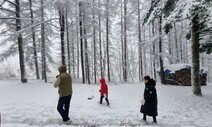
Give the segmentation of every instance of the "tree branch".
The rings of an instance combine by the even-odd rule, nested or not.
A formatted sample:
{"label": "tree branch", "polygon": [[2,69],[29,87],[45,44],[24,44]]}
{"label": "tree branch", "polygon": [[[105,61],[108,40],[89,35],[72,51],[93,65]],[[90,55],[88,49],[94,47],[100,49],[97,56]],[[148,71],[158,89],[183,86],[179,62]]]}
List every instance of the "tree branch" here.
{"label": "tree branch", "polygon": [[15,6],[17,6],[17,4],[9,0],[3,0]]}
{"label": "tree branch", "polygon": [[46,23],[58,29],[59,29],[61,28],[51,23]]}
{"label": "tree branch", "polygon": [[0,4],[1,8],[5,2],[4,0],[3,3]]}
{"label": "tree branch", "polygon": [[16,13],[16,12],[12,10],[1,7],[0,6],[0,10],[3,10],[17,14]]}
{"label": "tree branch", "polygon": [[209,27],[209,28],[201,30],[200,33],[211,32],[212,31],[212,27]]}
{"label": "tree branch", "polygon": [[16,19],[16,17],[0,17],[0,19]]}
{"label": "tree branch", "polygon": [[[12,19],[18,19],[15,17],[0,17],[0,19],[9,19],[7,20]],[[20,18],[22,20],[31,20],[31,18],[22,18],[24,17]]]}
{"label": "tree branch", "polygon": [[44,24],[49,22],[53,20],[58,20],[58,18],[53,18],[45,21],[41,21],[39,22],[29,26],[29,27],[21,29],[21,30],[17,32],[20,33],[27,30],[28,29],[30,29],[34,27],[38,26],[43,23],[44,23]]}

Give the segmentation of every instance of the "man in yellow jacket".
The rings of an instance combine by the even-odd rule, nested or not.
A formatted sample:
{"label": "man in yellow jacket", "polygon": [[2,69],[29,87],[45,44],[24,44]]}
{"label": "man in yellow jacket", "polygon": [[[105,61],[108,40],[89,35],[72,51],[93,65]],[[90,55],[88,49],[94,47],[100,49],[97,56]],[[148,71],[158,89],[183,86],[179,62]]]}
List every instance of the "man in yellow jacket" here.
{"label": "man in yellow jacket", "polygon": [[57,109],[61,116],[64,122],[66,122],[70,120],[69,115],[69,111],[70,103],[73,91],[72,90],[72,80],[71,75],[67,73],[67,70],[65,65],[61,65],[58,70],[60,74],[56,76],[57,79],[55,83],[54,82],[54,87],[57,88],[58,88],[58,92],[60,97],[59,96],[58,106],[57,104]]}

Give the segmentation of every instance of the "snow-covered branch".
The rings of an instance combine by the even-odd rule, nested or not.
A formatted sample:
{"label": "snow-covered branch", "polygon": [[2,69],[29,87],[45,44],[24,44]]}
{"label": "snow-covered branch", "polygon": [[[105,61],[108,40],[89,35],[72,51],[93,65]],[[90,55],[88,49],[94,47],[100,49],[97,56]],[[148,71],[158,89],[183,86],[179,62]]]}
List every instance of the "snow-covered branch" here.
{"label": "snow-covered branch", "polygon": [[18,19],[15,17],[0,17],[0,19],[6,20],[13,19]]}
{"label": "snow-covered branch", "polygon": [[15,6],[17,6],[17,4],[9,0],[3,0]]}
{"label": "snow-covered branch", "polygon": [[16,12],[12,10],[2,7],[0,7],[0,10],[3,10],[14,13],[15,15],[16,13]]}

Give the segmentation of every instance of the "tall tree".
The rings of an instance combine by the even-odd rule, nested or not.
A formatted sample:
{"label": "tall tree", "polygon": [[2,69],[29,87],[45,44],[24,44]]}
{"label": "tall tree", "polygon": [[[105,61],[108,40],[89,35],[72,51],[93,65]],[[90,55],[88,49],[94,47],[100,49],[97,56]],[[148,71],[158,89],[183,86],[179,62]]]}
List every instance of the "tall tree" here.
{"label": "tall tree", "polygon": [[58,4],[59,19],[60,26],[60,30],[61,44],[61,56],[62,64],[65,65],[66,64],[65,59],[65,44],[64,40],[65,36],[65,13],[64,6],[62,4]]}
{"label": "tall tree", "polygon": [[44,81],[47,82],[47,73],[46,75],[47,71],[46,56],[46,42],[45,37],[46,33],[45,31],[45,27],[44,20],[45,22],[44,17],[44,0],[40,0],[41,8],[40,7],[41,11],[41,46],[42,44],[41,48],[42,62],[42,79],[46,80]]}
{"label": "tall tree", "polygon": [[79,27],[80,31],[80,48],[81,52],[80,50],[81,54],[81,64],[82,76],[82,80],[84,84],[85,82],[85,76],[84,71],[85,73],[84,66],[84,51],[83,36],[83,6],[82,8],[83,4],[82,2],[79,2],[79,25],[80,29]]}
{"label": "tall tree", "polygon": [[79,22],[78,24],[79,20],[79,14],[78,13],[80,12],[76,11],[76,17],[75,15],[76,19],[76,35],[77,49],[77,66],[78,64],[77,69],[77,78],[79,78],[80,70],[79,72],[80,66],[79,67],[80,64],[80,52],[79,47],[80,49],[79,45],[80,47],[79,38]]}
{"label": "tall tree", "polygon": [[180,35],[179,39],[180,37],[179,41],[179,45],[180,49],[179,48],[180,52],[180,60],[181,62],[185,62],[184,58],[183,45],[184,42],[183,41],[184,36],[185,38],[184,34],[184,30],[183,32],[184,26],[183,25],[183,21],[182,21],[180,26],[181,30],[180,28],[181,33],[180,31]]}
{"label": "tall tree", "polygon": [[[21,81],[22,83],[26,83],[27,81],[26,75],[25,62],[24,45],[23,41],[22,28],[22,24],[21,9],[21,5],[19,0],[12,1],[8,1],[4,0],[0,7],[1,13],[3,12],[7,12],[6,14],[10,15],[7,17],[1,17],[1,23],[2,23],[8,27],[9,27],[9,29],[5,31],[3,30],[4,35],[7,31],[11,32],[12,31],[14,33],[15,37],[15,40],[12,41],[17,41],[18,46],[17,51],[18,49],[19,59],[19,63],[20,71]],[[9,48],[5,53],[1,54],[1,56],[3,60],[14,53],[16,49],[16,44],[12,44]],[[11,41],[11,38],[14,38],[14,36],[12,36],[10,37],[4,41],[3,40],[3,44],[8,43],[6,42]],[[6,3],[8,3],[9,7],[10,7],[13,9],[7,8],[6,9],[3,5]],[[6,20],[6,23],[3,21]],[[3,16],[5,15],[0,15]]]}
{"label": "tall tree", "polygon": [[[9,33],[9,36],[4,39],[0,42],[5,45],[8,41],[12,44],[3,54],[5,58],[15,55],[18,50],[18,43],[14,43],[17,38],[18,38],[18,34],[21,33],[22,38],[21,40],[19,36],[19,41],[22,40],[22,46],[24,49],[23,51],[25,60],[21,60],[25,62],[24,65],[25,66],[21,65],[23,67],[28,66],[31,71],[33,71],[33,66],[36,65],[35,68],[37,79],[39,76],[39,71],[37,63],[39,64],[39,57],[44,57],[43,52],[41,55],[37,55],[43,50],[42,42],[43,38],[47,38],[47,42],[51,42],[48,35],[44,35],[41,30],[40,29],[40,25],[45,23],[46,27],[48,27],[47,32],[53,34],[52,29],[49,25],[51,21],[52,21],[56,18],[51,18],[51,16],[49,20],[44,21],[44,17],[47,18],[43,12],[43,16],[41,16],[41,9],[45,7],[41,5],[41,1],[37,2],[31,1],[31,2],[27,0],[28,1],[19,1],[19,9],[17,10],[21,11],[17,15],[21,16],[18,18],[16,18],[16,14],[15,10],[17,5],[16,4],[17,1],[11,2],[13,1],[4,1],[4,3],[9,3],[5,6],[0,6],[0,8],[11,7],[12,9],[13,10],[7,9],[5,10],[0,12],[1,13],[6,14],[7,18],[2,19],[1,17],[0,23],[4,23],[8,29],[8,32],[2,31],[0,32]],[[51,51],[50,49],[52,45],[50,45],[52,43],[47,43],[49,44],[46,51],[46,47],[44,52],[48,51],[46,55],[49,63],[50,61],[53,65],[53,60],[50,53]],[[16,19],[19,23],[20,22],[18,26],[20,30],[21,31],[14,33],[16,34],[11,34],[11,33],[16,31]],[[43,58],[42,60],[42,69],[43,67]],[[42,79],[45,79],[43,75],[42,73]],[[43,34],[38,34],[36,33],[40,32]],[[49,67],[45,69],[49,71]],[[7,13],[6,10],[11,12]],[[27,42],[33,42],[31,43],[25,43]],[[37,47],[42,47],[40,48],[35,48]],[[41,42],[41,43],[37,43],[37,42]]]}
{"label": "tall tree", "polygon": [[[147,73],[147,67],[146,62],[147,64],[146,55],[146,50],[144,47],[142,51],[143,59],[143,71],[145,76]],[[141,43],[146,44],[147,43],[146,38],[146,27],[147,26],[143,25],[143,42]]]}
{"label": "tall tree", "polygon": [[109,83],[110,81],[110,54],[109,47],[110,49],[109,45],[110,46],[109,42],[110,44],[109,39],[109,0],[107,0],[106,7],[106,44],[107,58],[107,66],[108,76],[107,74],[108,78]]}
{"label": "tall tree", "polygon": [[192,23],[191,28],[192,26],[191,30],[192,34],[192,66],[193,64],[192,71],[192,76],[193,88],[193,92],[196,96],[197,95],[201,96],[202,94],[201,89],[200,74],[199,70],[200,70],[199,49],[200,42],[199,44],[199,42],[200,38],[199,40],[200,35],[199,30],[199,17],[198,13],[194,12],[192,14]]}
{"label": "tall tree", "polygon": [[34,14],[32,7],[32,0],[29,0],[30,12],[31,23],[32,29],[31,27],[32,35],[33,49],[34,57],[34,61],[36,73],[37,79],[40,79],[39,68],[38,63],[37,48],[36,39],[35,35],[36,37],[35,33],[35,29],[33,25],[34,25],[34,16],[33,12]]}
{"label": "tall tree", "polygon": [[[157,79],[156,68],[156,49],[155,45],[156,47],[155,40],[152,45],[153,51],[153,71],[154,79],[156,80]],[[154,37],[155,33],[155,26],[154,19],[151,24],[152,24],[152,34]]]}
{"label": "tall tree", "polygon": [[69,26],[68,15],[69,13],[68,12],[68,8],[66,5],[66,9],[65,14],[66,12],[65,19],[66,24],[65,22],[66,26],[66,36],[67,48],[68,62],[68,72],[71,73],[71,62],[70,49],[70,39],[69,35],[70,37],[69,30]]}
{"label": "tall tree", "polygon": [[[94,27],[96,27],[95,23],[96,25],[95,20],[96,22],[95,13],[94,7],[92,11],[93,11],[93,45],[94,49],[93,47],[94,53],[94,82],[96,85],[97,81],[97,65],[96,50],[96,28]],[[93,0],[93,7],[95,3],[95,0]]]}
{"label": "tall tree", "polygon": [[160,57],[159,55],[160,67],[160,71],[161,75],[160,73],[161,79],[161,84],[166,84],[165,78],[164,67],[163,62],[163,58],[162,43],[162,14],[159,18],[159,49]]}
{"label": "tall tree", "polygon": [[74,79],[75,77],[75,64],[76,66],[75,61],[75,47],[74,34],[74,27],[73,22],[72,20],[71,27],[71,34],[72,32],[71,37],[72,49],[71,47],[72,53],[72,71],[74,72],[72,72]]}
{"label": "tall tree", "polygon": [[121,25],[120,23],[121,27],[121,61],[122,69],[122,73],[121,73],[123,77],[122,78],[124,77],[124,44],[123,33],[124,35],[123,28],[124,28],[123,23],[123,16],[124,18],[123,13],[123,0],[121,0],[121,10],[120,8],[121,12]]}
{"label": "tall tree", "polygon": [[27,81],[26,75],[25,64],[24,55],[24,51],[23,46],[24,48],[23,44],[23,40],[21,32],[20,32],[22,28],[21,27],[21,23],[20,8],[20,2],[19,0],[15,0],[14,7],[15,5],[16,15],[16,30],[18,34],[18,41],[19,57],[20,67],[21,77],[21,81],[24,83],[28,82]]}
{"label": "tall tree", "polygon": [[141,24],[140,9],[140,0],[137,0],[138,4],[138,8],[137,6],[138,10],[137,9],[138,13],[138,43],[139,51],[138,49],[139,55],[139,81],[142,81],[143,75],[143,64],[142,59],[143,61],[142,52],[142,47],[141,32]]}
{"label": "tall tree", "polygon": [[123,63],[124,63],[123,78],[126,83],[127,81],[128,76],[127,73],[128,75],[127,68],[127,0],[124,0],[124,43],[123,48],[124,46],[123,50],[124,48],[123,54],[124,52],[124,58]]}
{"label": "tall tree", "polygon": [[102,37],[101,30],[101,11],[100,7],[101,9],[100,3],[101,5],[101,0],[98,0],[98,5],[99,9],[98,13],[99,11],[98,18],[99,32],[99,53],[100,57],[99,55],[100,60],[99,58],[100,64],[101,78],[105,77],[104,76],[103,68],[103,64],[102,61],[103,63],[102,58],[102,39],[101,35]]}
{"label": "tall tree", "polygon": [[173,48],[171,36],[171,32],[168,30],[167,32],[165,31],[168,36],[168,46],[169,50],[167,51],[169,51],[169,55],[168,60],[169,58],[169,63],[172,64],[174,63],[173,58]]}
{"label": "tall tree", "polygon": [[85,68],[86,76],[86,78],[88,82],[89,85],[90,83],[90,68],[89,64],[88,51],[88,46],[87,37],[86,22],[85,24],[86,20],[85,22],[86,18],[86,16],[85,18],[86,14],[85,9],[83,9],[83,27],[84,29],[83,30],[84,34],[83,32],[84,38],[84,47],[85,45],[84,49],[85,53],[84,52],[85,56],[85,66],[86,70]]}
{"label": "tall tree", "polygon": [[176,29],[177,25],[176,27],[176,22],[174,22],[174,31],[175,45],[175,51],[174,49],[175,53],[175,63],[179,63],[180,62],[179,58],[179,54],[178,50],[179,52],[178,40],[177,27]]}

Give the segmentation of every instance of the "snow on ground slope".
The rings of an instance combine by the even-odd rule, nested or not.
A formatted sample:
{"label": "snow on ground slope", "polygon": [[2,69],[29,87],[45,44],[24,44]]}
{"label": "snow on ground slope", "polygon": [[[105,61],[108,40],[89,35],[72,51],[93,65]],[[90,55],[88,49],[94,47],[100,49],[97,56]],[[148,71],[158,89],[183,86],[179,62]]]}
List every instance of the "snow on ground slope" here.
{"label": "snow on ground slope", "polygon": [[[142,96],[144,85],[140,84],[109,85],[109,99],[111,104],[111,108],[98,104],[99,98],[99,85],[93,85],[73,84],[74,93],[72,98],[70,111],[70,115],[73,122],[73,126],[148,126],[152,126],[141,121],[143,115],[139,113],[140,107],[140,100]],[[2,120],[2,127],[36,127],[40,126],[49,127],[67,127],[62,122],[60,117],[56,109],[58,98],[57,89],[53,88],[52,84],[48,83],[46,84],[42,81],[30,80],[28,84],[22,84],[18,81],[0,81],[0,109]],[[211,119],[212,115],[212,86],[210,83],[208,86],[202,87],[204,97],[196,97],[191,94],[191,87],[171,86],[157,85],[158,98],[159,102],[158,113],[159,111],[158,122],[158,127],[211,127],[212,123]],[[91,96],[95,97],[91,100],[86,99]],[[149,124],[153,119],[148,117]]]}

